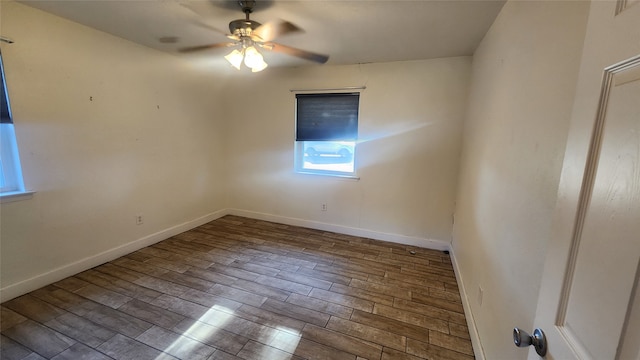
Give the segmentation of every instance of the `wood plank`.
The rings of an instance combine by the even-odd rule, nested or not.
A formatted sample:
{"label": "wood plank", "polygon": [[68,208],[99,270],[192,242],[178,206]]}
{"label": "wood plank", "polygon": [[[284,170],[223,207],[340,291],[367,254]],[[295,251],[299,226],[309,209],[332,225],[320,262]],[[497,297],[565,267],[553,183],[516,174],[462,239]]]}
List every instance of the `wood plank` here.
{"label": "wood plank", "polygon": [[392,333],[409,337],[427,342],[430,340],[428,336],[429,332],[426,328],[404,322],[390,318],[375,314],[354,310],[351,320],[355,322]]}
{"label": "wood plank", "polygon": [[311,297],[330,302],[357,309],[364,311],[371,312],[375,303],[371,301],[347,295],[337,293],[320,289],[313,289],[309,295]]}
{"label": "wood plank", "polygon": [[115,359],[178,359],[167,354],[163,354],[160,350],[155,349],[138,341],[134,340],[122,335],[118,334],[98,347],[98,350]]}
{"label": "wood plank", "polygon": [[470,342],[466,339],[461,338],[454,336],[431,330],[430,329],[429,336],[429,343],[440,347],[448,349],[468,355],[473,356],[473,350]]}
{"label": "wood plank", "polygon": [[3,335],[43,356],[50,358],[67,349],[76,343],[76,341],[42,325],[32,320],[26,320],[4,331]]}
{"label": "wood plank", "polygon": [[407,344],[407,353],[417,356],[422,359],[431,359],[454,360],[472,360],[476,359],[472,356],[430,344],[413,339],[408,339]]}
{"label": "wood plank", "polygon": [[263,309],[300,320],[304,322],[321,326],[325,326],[330,317],[330,315],[314,310],[288,303],[271,299],[269,299],[260,307]]}
{"label": "wood plank", "polygon": [[406,345],[406,337],[378,328],[351,321],[336,317],[331,317],[326,327],[328,329],[348,335],[377,344],[387,347],[390,347],[404,352]]}
{"label": "wood plank", "polygon": [[466,324],[464,314],[444,309],[438,307],[405,300],[401,299],[395,299],[393,305],[396,308],[418,313],[423,314],[427,316],[436,318],[461,324]]}
{"label": "wood plank", "polygon": [[90,283],[104,288],[129,297],[138,299],[143,301],[150,302],[161,295],[162,293],[107,274],[98,271],[94,269],[92,269],[74,276]]}
{"label": "wood plank", "polygon": [[137,341],[157,349],[162,349],[163,352],[180,359],[199,360],[206,360],[215,352],[215,348],[204,344],[198,341],[158,326],[154,326],[136,338]]}
{"label": "wood plank", "polygon": [[0,331],[3,331],[20,323],[28,319],[27,318],[9,309],[4,306],[0,307]]}
{"label": "wood plank", "polygon": [[364,341],[347,335],[310,324],[307,324],[303,330],[302,337],[322,344],[328,344],[337,349],[370,359],[380,359],[382,352],[382,346]]}
{"label": "wood plank", "polygon": [[293,355],[292,354],[273,347],[269,346],[253,341],[249,341],[243,348],[239,353],[238,356],[244,359],[249,360],[262,360],[266,359],[275,360],[303,360],[303,358]]}
{"label": "wood plank", "polygon": [[116,335],[116,332],[96,324],[95,323],[84,318],[71,313],[66,313],[45,323],[46,326],[80,342],[90,347],[95,348],[109,339]]}
{"label": "wood plank", "polygon": [[333,284],[329,291],[333,292],[343,294],[366,300],[376,303],[387,305],[392,305],[394,297],[390,295],[382,293],[364,290],[357,288],[343,285],[339,284]]}
{"label": "wood plank", "polygon": [[221,328],[199,321],[191,319],[186,319],[176,325],[172,330],[184,336],[200,342],[223,351],[224,353],[216,354],[224,358],[228,354],[237,354],[249,340],[248,338],[228,331]]}
{"label": "wood plank", "polygon": [[11,310],[25,318],[29,318],[38,322],[43,323],[63,314],[67,312],[31,295],[27,294],[9,301],[3,304],[3,306]]}
{"label": "wood plank", "polygon": [[318,299],[307,296],[296,294],[291,294],[286,302],[310,309],[313,309],[329,315],[341,317],[346,319],[350,318],[353,311],[353,308],[341,305],[323,300]]}
{"label": "wood plank", "polygon": [[394,307],[385,306],[385,305],[376,304],[373,311],[373,314],[379,315],[393,320],[418,326],[426,329],[430,329],[446,333],[448,333],[448,324],[450,323],[445,320],[430,317],[406,310],[398,309]]}

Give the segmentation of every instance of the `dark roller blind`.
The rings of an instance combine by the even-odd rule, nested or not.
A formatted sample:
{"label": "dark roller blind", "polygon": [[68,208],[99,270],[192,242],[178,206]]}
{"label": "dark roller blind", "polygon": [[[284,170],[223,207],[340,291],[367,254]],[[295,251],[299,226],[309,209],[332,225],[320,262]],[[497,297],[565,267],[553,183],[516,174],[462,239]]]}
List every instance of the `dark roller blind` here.
{"label": "dark roller blind", "polygon": [[5,83],[4,70],[2,62],[2,56],[0,52],[0,70],[2,83],[0,85],[1,92],[0,97],[0,123],[12,123],[11,113],[10,112],[6,88]]}
{"label": "dark roller blind", "polygon": [[326,94],[297,94],[296,119],[297,123],[296,132],[296,141],[348,141],[357,140],[358,122],[359,93],[328,93]]}

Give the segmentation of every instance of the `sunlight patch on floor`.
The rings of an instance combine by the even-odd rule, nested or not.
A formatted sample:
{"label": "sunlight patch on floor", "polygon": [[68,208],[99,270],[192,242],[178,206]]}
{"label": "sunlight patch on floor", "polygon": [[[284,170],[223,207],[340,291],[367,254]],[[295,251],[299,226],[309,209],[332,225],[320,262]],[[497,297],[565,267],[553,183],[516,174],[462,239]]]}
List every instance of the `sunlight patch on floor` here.
{"label": "sunlight patch on floor", "polygon": [[284,327],[276,326],[277,333],[269,343],[268,345],[293,354],[295,351],[301,339],[301,335],[295,330]]}
{"label": "sunlight patch on floor", "polygon": [[188,354],[196,350],[197,347],[204,345],[192,339],[206,339],[219,330],[233,317],[233,310],[220,306],[214,305],[185,331],[174,342],[162,351],[168,354],[172,354],[184,353]]}
{"label": "sunlight patch on floor", "polygon": [[233,318],[234,311],[222,306],[214,305],[204,314],[197,320],[216,327],[222,327]]}

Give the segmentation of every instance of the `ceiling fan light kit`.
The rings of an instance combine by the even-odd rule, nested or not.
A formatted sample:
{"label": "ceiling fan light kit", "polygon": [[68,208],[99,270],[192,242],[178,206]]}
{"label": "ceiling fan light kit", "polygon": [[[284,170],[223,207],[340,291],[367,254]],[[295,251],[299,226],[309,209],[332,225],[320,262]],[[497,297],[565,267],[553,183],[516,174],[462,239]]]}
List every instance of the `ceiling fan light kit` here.
{"label": "ceiling fan light kit", "polygon": [[252,72],[258,72],[264,70],[268,65],[264,60],[262,55],[258,52],[256,48],[252,46],[245,49],[244,62],[246,66],[252,69]]}
{"label": "ceiling fan light kit", "polygon": [[257,47],[271,51],[283,53],[319,63],[325,63],[329,57],[325,55],[318,54],[272,42],[272,40],[279,36],[302,31],[298,26],[286,21],[274,21],[263,24],[252,20],[249,17],[256,2],[255,0],[242,0],[238,2],[242,10],[245,14],[245,19],[232,20],[229,24],[230,34],[225,35],[230,39],[234,40],[234,42],[196,46],[188,48],[181,49],[180,52],[190,52],[211,49],[221,47],[240,47],[223,57],[235,68],[240,71],[243,63],[254,72],[258,72],[264,70],[268,65],[264,60],[262,54],[258,51]]}
{"label": "ceiling fan light kit", "polygon": [[225,56],[225,59],[234,67],[240,71],[241,67],[244,56],[243,52],[239,51],[235,48],[232,52]]}

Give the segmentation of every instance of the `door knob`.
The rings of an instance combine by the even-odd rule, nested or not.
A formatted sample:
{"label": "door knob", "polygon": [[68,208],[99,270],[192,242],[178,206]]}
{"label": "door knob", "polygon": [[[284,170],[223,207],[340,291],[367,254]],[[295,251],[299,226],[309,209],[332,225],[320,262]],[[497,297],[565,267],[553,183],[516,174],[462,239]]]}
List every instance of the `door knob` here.
{"label": "door knob", "polygon": [[513,338],[514,342],[517,347],[527,347],[533,345],[535,349],[537,354],[542,357],[546,356],[547,350],[547,344],[546,337],[543,331],[539,328],[535,329],[532,335],[516,327],[513,331]]}

